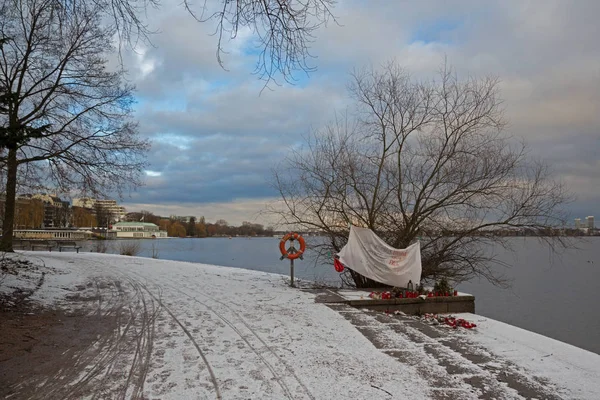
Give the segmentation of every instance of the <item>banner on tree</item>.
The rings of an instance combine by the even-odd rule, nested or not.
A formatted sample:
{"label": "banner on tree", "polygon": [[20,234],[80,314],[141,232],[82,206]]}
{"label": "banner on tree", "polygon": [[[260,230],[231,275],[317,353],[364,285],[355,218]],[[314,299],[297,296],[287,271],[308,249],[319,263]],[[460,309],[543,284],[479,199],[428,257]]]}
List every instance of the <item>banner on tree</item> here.
{"label": "banner on tree", "polygon": [[347,243],[338,254],[340,262],[348,268],[378,282],[398,287],[407,287],[409,281],[416,285],[420,282],[422,269],[419,241],[404,249],[396,249],[388,245],[371,230],[352,226],[350,230],[349,238]]}

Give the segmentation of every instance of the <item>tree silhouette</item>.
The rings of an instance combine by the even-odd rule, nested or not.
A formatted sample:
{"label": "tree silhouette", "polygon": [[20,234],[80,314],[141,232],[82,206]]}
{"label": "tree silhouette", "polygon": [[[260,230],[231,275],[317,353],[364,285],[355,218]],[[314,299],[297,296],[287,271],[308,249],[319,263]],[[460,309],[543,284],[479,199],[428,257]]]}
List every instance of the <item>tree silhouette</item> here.
{"label": "tree silhouette", "polygon": [[109,72],[105,55],[112,51],[111,42],[115,31],[114,27],[102,25],[101,14],[95,3],[77,2],[66,4],[57,0],[8,0],[0,5],[0,37],[7,38],[0,48],[0,83],[5,111],[0,114],[0,160],[6,167],[6,196],[4,222],[0,250],[12,252],[12,242],[17,178],[19,167],[37,168],[39,178],[54,185],[62,191],[77,189],[97,194],[101,191],[120,191],[125,187],[138,184],[148,143],[139,138],[136,124],[131,121],[132,87],[123,83],[123,71]]}

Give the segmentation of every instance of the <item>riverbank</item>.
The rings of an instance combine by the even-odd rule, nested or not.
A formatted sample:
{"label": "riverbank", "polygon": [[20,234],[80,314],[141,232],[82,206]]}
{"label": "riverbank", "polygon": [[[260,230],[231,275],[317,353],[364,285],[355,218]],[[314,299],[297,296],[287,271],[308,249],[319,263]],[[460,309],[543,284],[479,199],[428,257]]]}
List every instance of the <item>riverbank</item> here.
{"label": "riverbank", "polygon": [[0,290],[5,294],[1,317],[11,329],[3,331],[0,347],[1,397],[80,398],[98,396],[106,398],[218,398],[237,399],[258,398],[289,399],[402,398],[518,398],[522,397],[594,399],[600,390],[600,356],[579,348],[470,313],[461,317],[477,323],[477,329],[469,330],[431,326],[409,317],[315,304],[315,294],[288,287],[284,276],[255,271],[190,263],[101,254],[25,252],[12,257],[30,262],[19,275],[3,274]]}

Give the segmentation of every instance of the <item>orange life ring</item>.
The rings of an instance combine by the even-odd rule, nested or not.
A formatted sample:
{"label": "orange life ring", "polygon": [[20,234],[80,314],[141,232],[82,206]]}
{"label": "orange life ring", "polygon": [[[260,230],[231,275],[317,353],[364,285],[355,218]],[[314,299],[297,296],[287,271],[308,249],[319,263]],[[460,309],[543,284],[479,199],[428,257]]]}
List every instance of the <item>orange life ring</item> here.
{"label": "orange life ring", "polygon": [[[279,248],[282,255],[284,257],[292,260],[301,257],[304,252],[306,248],[305,241],[302,236],[294,232],[292,232],[285,235],[281,240],[279,244]],[[287,240],[298,240],[301,248],[294,253],[289,253],[285,247]]]}

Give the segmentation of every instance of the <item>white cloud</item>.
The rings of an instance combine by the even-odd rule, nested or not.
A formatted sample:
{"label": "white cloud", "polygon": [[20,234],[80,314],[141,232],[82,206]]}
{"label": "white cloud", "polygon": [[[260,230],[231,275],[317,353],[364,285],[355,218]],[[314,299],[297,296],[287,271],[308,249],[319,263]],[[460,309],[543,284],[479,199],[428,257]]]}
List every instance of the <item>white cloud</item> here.
{"label": "white cloud", "polygon": [[232,220],[244,219],[242,213],[260,208],[263,199],[275,195],[268,185],[269,171],[312,128],[317,128],[348,104],[344,85],[351,69],[383,63],[393,58],[409,70],[416,79],[430,79],[447,57],[460,76],[499,76],[510,133],[531,143],[532,155],[546,159],[559,175],[572,182],[572,189],[580,195],[572,209],[579,210],[600,202],[600,174],[596,174],[600,153],[600,46],[597,40],[597,17],[600,13],[600,1],[546,2],[488,1],[369,2],[345,0],[334,10],[339,24],[332,23],[318,32],[312,51],[316,58],[311,62],[320,69],[308,79],[301,77],[298,86],[283,86],[261,92],[262,85],[252,73],[256,59],[244,50],[252,40],[251,31],[242,29],[236,41],[225,43],[229,52],[224,59],[228,72],[217,64],[213,21],[198,23],[180,7],[165,6],[149,16],[151,29],[158,28],[161,32],[152,38],[155,45],[125,56],[133,81],[138,85],[140,101],[137,114],[143,134],[156,141],[151,154],[147,186],[139,189],[134,201],[141,206],[147,198],[170,209],[200,207],[204,214]]}
{"label": "white cloud", "polygon": [[161,172],[149,170],[144,170],[145,174],[149,177],[159,177],[163,174]]}

